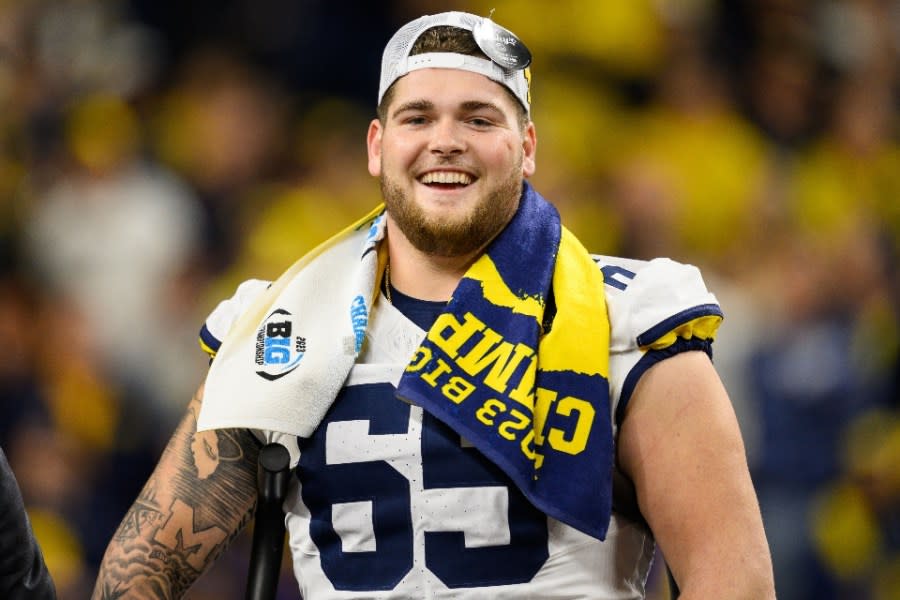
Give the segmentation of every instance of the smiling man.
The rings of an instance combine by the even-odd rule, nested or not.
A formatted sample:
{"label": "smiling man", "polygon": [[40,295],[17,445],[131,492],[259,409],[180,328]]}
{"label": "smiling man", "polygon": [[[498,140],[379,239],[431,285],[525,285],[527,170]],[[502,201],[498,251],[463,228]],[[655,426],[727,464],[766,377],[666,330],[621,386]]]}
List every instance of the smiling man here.
{"label": "smiling man", "polygon": [[712,341],[723,314],[695,268],[666,259],[643,261],[590,255],[562,224],[556,209],[527,182],[536,169],[536,128],[530,117],[530,52],[515,35],[486,18],[454,12],[422,17],[400,28],[384,49],[377,115],[367,133],[368,171],[380,180],[384,204],[294,264],[276,282],[248,281],[214,310],[201,329],[201,344],[214,357],[210,371],[150,480],[107,550],[93,597],[180,598],[250,519],[256,499],[256,462],[261,444],[277,442],[288,448],[293,476],[284,506],[298,594],[307,600],[366,598],[642,598],[656,543],[663,549],[684,598],[774,598],[770,558],[737,424],[728,396],[710,360]]}
{"label": "smiling man", "polygon": [[[412,72],[396,81],[391,89],[389,106],[381,109],[383,116],[371,124],[368,135],[369,173],[379,178],[386,208],[389,247],[405,259],[392,261],[392,281],[415,298],[447,301],[460,278],[481,250],[504,228],[518,208],[524,178],[534,173],[535,132],[533,123],[520,127],[517,112],[524,110],[505,89],[480,74],[463,72],[448,80],[445,69],[429,68]],[[420,278],[419,269],[437,260],[444,268],[435,270],[436,278]]]}

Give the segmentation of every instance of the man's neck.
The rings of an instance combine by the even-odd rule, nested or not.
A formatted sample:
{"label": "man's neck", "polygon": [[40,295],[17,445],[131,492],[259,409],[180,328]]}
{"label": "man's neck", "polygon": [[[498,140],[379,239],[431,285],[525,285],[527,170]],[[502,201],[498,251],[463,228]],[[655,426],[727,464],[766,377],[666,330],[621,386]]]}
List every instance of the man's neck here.
{"label": "man's neck", "polygon": [[390,282],[398,291],[413,298],[429,301],[448,301],[460,280],[481,252],[477,252],[461,257],[446,257],[427,254],[418,250],[395,228],[389,227],[386,241],[388,245]]}

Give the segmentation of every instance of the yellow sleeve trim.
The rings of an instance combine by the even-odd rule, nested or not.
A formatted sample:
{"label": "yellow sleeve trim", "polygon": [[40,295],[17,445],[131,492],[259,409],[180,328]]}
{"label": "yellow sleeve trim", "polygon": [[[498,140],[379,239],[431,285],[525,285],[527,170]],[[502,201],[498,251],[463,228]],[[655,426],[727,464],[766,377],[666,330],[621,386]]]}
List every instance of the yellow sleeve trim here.
{"label": "yellow sleeve trim", "polygon": [[652,350],[661,350],[670,347],[680,338],[688,340],[693,338],[697,338],[711,341],[715,339],[716,332],[722,320],[721,315],[706,315],[691,320],[671,330],[653,342],[640,348],[645,351]]}
{"label": "yellow sleeve trim", "polygon": [[212,358],[216,357],[217,351],[213,349],[202,340],[200,337],[198,340],[200,346],[202,350],[206,353]]}

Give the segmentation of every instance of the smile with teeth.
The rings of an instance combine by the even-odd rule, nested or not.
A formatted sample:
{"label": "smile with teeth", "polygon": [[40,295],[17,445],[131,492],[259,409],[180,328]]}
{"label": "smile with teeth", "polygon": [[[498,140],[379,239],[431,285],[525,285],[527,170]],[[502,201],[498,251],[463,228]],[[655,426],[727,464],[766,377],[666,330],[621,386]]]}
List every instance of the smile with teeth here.
{"label": "smile with teeth", "polygon": [[470,175],[466,173],[457,171],[432,171],[421,176],[419,180],[422,184],[437,184],[460,185],[468,185],[473,182],[474,178]]}

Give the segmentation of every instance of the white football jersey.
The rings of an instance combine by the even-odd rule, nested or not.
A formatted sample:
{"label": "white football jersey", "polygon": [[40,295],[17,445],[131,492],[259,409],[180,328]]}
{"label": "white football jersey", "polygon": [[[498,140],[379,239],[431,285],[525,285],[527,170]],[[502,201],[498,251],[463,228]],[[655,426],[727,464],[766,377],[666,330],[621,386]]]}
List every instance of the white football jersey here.
{"label": "white football jersey", "polygon": [[[527,501],[507,476],[447,426],[423,410],[395,398],[395,386],[425,333],[382,297],[373,309],[364,349],[327,416],[310,438],[301,440],[275,432],[256,432],[262,441],[280,441],[290,450],[296,470],[285,507],[294,572],[305,600],[433,598],[642,599],[655,545],[647,526],[625,516],[615,505],[606,540],[602,542],[541,513]],[[706,289],[696,268],[662,259],[646,262],[595,256],[604,273],[611,326],[610,385],[613,426],[641,374],[654,363],[678,351],[709,348],[711,335],[707,326],[701,339],[690,323],[721,316],[716,299]],[[208,319],[201,335],[204,343],[213,353],[234,320],[267,283],[253,280],[242,285],[234,297],[221,303]]]}

